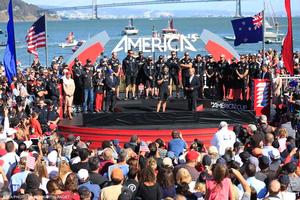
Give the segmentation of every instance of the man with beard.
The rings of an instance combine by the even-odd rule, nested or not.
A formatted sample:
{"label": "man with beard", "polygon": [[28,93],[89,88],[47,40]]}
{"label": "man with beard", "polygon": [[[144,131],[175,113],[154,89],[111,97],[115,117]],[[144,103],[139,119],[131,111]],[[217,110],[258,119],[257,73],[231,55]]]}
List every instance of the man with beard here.
{"label": "man with beard", "polygon": [[[172,81],[175,85],[176,89],[176,97],[179,98],[179,77],[180,65],[179,60],[175,51],[171,51],[171,58],[168,59],[166,63],[169,68],[170,74],[170,78],[171,76]],[[170,89],[170,96],[172,96],[172,91],[173,87],[171,84]]]}
{"label": "man with beard", "polygon": [[[189,53],[187,52],[184,53],[184,58],[180,60],[180,65],[182,72],[182,80],[183,88],[187,87],[186,86],[185,83],[186,85],[186,80],[188,79],[189,75],[189,69],[192,68],[192,60],[189,56]],[[186,98],[186,92],[184,89],[184,98]]]}
{"label": "man with beard", "polygon": [[205,93],[205,96],[209,98],[215,98],[216,90],[215,85],[216,87],[216,63],[211,55],[208,59],[208,62],[207,60],[205,68],[206,80],[206,84],[209,90]]}
{"label": "man with beard", "polygon": [[121,64],[118,58],[118,56],[116,52],[112,52],[112,57],[108,60],[108,64],[111,66],[113,71],[114,71],[114,75],[115,75],[117,79],[116,94],[116,99],[119,100],[120,100],[119,93],[120,78]]}
{"label": "man with beard", "polygon": [[200,84],[198,93],[198,97],[202,99],[203,97],[203,85],[204,81],[203,78],[205,67],[205,62],[203,60],[201,55],[199,53],[194,60],[193,63],[193,67],[195,70],[195,76],[199,78]]}
{"label": "man with beard", "polygon": [[75,84],[74,101],[73,101],[75,106],[76,112],[80,112],[81,110],[81,106],[83,103],[83,85],[82,76],[83,70],[82,65],[78,58],[75,58],[73,68],[72,66],[72,71]]}
{"label": "man with beard", "polygon": [[137,79],[136,83],[138,88],[138,96],[140,97],[143,92],[144,91],[140,90],[139,85],[142,84],[145,86],[145,82],[144,65],[146,64],[147,60],[144,56],[143,52],[141,50],[138,54],[138,58],[137,56],[136,61],[138,69]]}
{"label": "man with beard", "polygon": [[126,86],[125,93],[125,99],[123,100],[128,100],[129,96],[129,92],[130,86],[131,84],[132,92],[132,98],[137,100],[135,90],[136,92],[136,82],[138,71],[138,67],[135,59],[133,56],[133,52],[132,50],[128,50],[128,52],[127,57],[123,60],[122,64],[123,72],[125,76],[125,82]]}
{"label": "man with beard", "polygon": [[[217,78],[216,78],[218,89],[217,87],[217,92],[218,94],[217,96],[221,101],[222,99],[227,100],[228,94],[229,96],[228,83],[228,72],[229,64],[226,60],[225,57],[226,56],[222,54],[220,57],[220,60],[217,65],[218,66],[217,71]],[[225,89],[225,97],[224,94],[224,87]]]}
{"label": "man with beard", "polygon": [[241,59],[237,64],[236,72],[237,76],[237,81],[238,85],[241,90],[242,98],[242,100],[246,100],[247,98],[247,88],[248,76],[249,66],[246,60],[245,56],[242,55],[240,58]]}
{"label": "man with beard", "polygon": [[155,85],[156,69],[155,65],[153,61],[152,57],[148,57],[147,62],[144,66],[145,81],[146,93],[146,99],[150,98],[149,97],[149,93],[151,90],[151,94],[153,98],[155,94]]}

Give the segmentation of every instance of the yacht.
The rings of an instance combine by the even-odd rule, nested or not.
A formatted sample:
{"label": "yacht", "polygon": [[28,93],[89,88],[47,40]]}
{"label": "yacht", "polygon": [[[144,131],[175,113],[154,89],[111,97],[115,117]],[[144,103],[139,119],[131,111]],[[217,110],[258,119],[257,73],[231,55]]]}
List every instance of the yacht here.
{"label": "yacht", "polygon": [[140,32],[139,31],[133,24],[133,20],[132,17],[129,21],[129,25],[124,27],[123,32],[122,30],[122,35],[136,35]]}

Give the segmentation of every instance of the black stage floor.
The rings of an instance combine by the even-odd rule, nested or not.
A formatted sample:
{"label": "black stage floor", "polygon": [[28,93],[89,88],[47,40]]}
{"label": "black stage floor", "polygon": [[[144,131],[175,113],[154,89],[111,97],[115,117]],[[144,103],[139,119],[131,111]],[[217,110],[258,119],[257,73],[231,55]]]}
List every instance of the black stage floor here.
{"label": "black stage floor", "polygon": [[[163,113],[156,113],[156,106],[157,100],[153,99],[146,100],[144,99],[138,99],[140,100],[117,101],[117,112],[113,113],[92,113],[82,114],[82,123],[78,122],[79,126],[90,127],[95,127],[119,129],[167,129],[190,128],[208,128],[217,127],[221,121],[225,121],[230,124],[247,124],[255,121],[255,116],[253,111],[240,109],[236,110],[216,109],[211,106],[218,102],[212,102],[209,100],[199,100],[197,105],[203,105],[204,111],[196,112],[187,111],[187,100],[181,99],[170,99],[167,104],[167,112]],[[237,102],[228,102],[226,104],[234,104]],[[230,107],[226,106],[224,107],[228,108]]]}

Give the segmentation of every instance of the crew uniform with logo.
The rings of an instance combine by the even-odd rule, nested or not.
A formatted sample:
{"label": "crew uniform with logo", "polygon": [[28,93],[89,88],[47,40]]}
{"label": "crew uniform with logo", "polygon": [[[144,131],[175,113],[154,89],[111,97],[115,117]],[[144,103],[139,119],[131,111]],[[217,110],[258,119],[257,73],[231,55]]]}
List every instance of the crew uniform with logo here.
{"label": "crew uniform with logo", "polygon": [[143,68],[145,76],[145,80],[146,94],[146,98],[148,98],[149,94],[149,90],[151,90],[151,95],[154,96],[154,90],[156,83],[155,85],[155,80],[157,75],[156,74],[156,67],[153,61],[152,57],[149,57],[147,62],[144,66]]}
{"label": "crew uniform with logo", "polygon": [[[183,89],[184,88],[186,87],[186,81],[189,77],[189,68],[185,67],[181,67],[184,65],[191,65],[192,67],[192,62],[193,62],[191,58],[189,58],[189,55],[186,51],[184,58],[180,60],[181,72]],[[184,97],[186,97],[186,93],[184,90]]]}
{"label": "crew uniform with logo", "polygon": [[[111,68],[115,74],[119,74],[120,69],[119,65],[120,67],[120,62],[118,58],[110,58],[108,61],[108,65],[112,66],[111,67]],[[120,78],[118,75],[116,76],[118,85],[120,84]]]}
{"label": "crew uniform with logo", "polygon": [[203,85],[204,81],[203,77],[205,68],[205,63],[202,59],[201,55],[199,54],[198,54],[193,62],[193,67],[195,70],[195,76],[199,78],[200,84],[199,90],[198,92],[198,96],[199,98],[203,98]]}
{"label": "crew uniform with logo", "polygon": [[[137,80],[136,80],[138,87],[140,84],[144,84],[145,86],[145,77],[146,79],[144,72],[144,66],[147,62],[147,59],[143,56],[143,52],[141,51],[140,50],[139,55],[136,59],[136,63],[138,68]],[[140,95],[142,91],[139,90],[139,95]]]}
{"label": "crew uniform with logo", "polygon": [[[159,74],[157,77],[157,81],[162,81],[161,85],[160,83],[159,86],[159,100],[162,101],[167,101],[169,94],[169,86],[171,82],[171,78],[168,71],[163,71],[163,73]],[[164,68],[169,68],[165,66]]]}
{"label": "crew uniform with logo", "polygon": [[236,72],[237,76],[237,83],[240,89],[241,89],[242,99],[245,100],[247,99],[246,92],[247,88],[248,76],[249,65],[248,64],[244,59],[246,58],[242,57],[241,58],[241,62],[240,60],[237,64]]}
{"label": "crew uniform with logo", "polygon": [[[176,94],[178,98],[179,96],[179,78],[180,64],[179,66],[180,61],[179,58],[176,57],[176,52],[172,52],[171,54],[171,58],[168,59],[166,63],[166,64],[169,68],[170,74],[170,76],[176,88]],[[171,94],[172,96],[172,93]]]}
{"label": "crew uniform with logo", "polygon": [[252,91],[253,91],[252,87],[254,86],[254,79],[255,79],[259,78],[260,70],[260,65],[261,67],[260,63],[255,60],[256,59],[252,57],[249,63],[249,83],[250,95],[252,95]]}
{"label": "crew uniform with logo", "polygon": [[225,89],[225,96],[227,97],[229,92],[228,87],[228,73],[229,63],[225,60],[220,60],[217,64],[217,79],[216,77],[217,85],[217,98],[221,99],[221,101],[224,97],[224,87]]}
{"label": "crew uniform with logo", "polygon": [[216,64],[211,57],[206,64],[205,68],[206,78],[206,85],[208,86],[209,90],[205,91],[205,96],[209,98],[213,98],[215,95],[216,76]]}
{"label": "crew uniform with logo", "polygon": [[166,65],[164,61],[164,58],[161,54],[155,64],[156,66],[156,70],[158,74],[163,73],[163,67]]}
{"label": "crew uniform with logo", "polygon": [[[127,88],[130,84],[134,87],[136,87],[136,82],[138,71],[138,67],[135,58],[131,56],[127,56],[123,61],[122,65],[123,71],[123,72],[125,75],[125,82]],[[135,98],[135,94],[133,94],[133,98]],[[129,97],[125,96],[125,100]],[[127,93],[126,95],[128,95]]]}

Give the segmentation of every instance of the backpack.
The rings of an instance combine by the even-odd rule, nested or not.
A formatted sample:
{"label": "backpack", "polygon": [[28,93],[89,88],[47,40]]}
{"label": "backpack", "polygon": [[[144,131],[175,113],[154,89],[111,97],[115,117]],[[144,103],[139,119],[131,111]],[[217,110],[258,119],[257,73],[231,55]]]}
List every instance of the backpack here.
{"label": "backpack", "polygon": [[121,190],[121,194],[119,195],[118,200],[132,200],[133,198],[133,194],[131,190],[126,186],[123,186]]}

